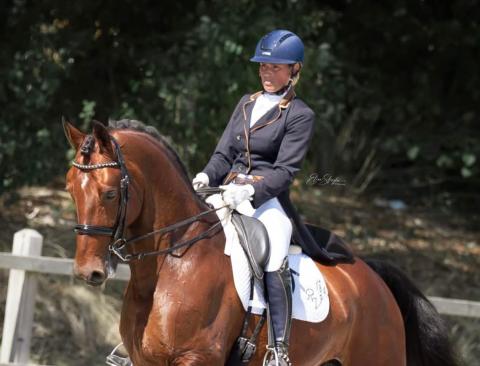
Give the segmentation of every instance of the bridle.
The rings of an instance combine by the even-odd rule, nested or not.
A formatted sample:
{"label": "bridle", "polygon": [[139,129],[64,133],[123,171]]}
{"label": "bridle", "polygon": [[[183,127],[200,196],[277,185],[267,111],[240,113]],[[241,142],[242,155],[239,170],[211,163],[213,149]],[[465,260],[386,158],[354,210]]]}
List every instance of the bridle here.
{"label": "bridle", "polygon": [[[95,164],[81,164],[72,160],[72,165],[78,169],[85,171],[90,171],[98,169],[113,168],[120,168],[120,199],[115,222],[113,227],[102,226],[89,224],[75,224],[74,231],[79,235],[95,235],[108,236],[112,238],[109,248],[109,253],[115,255],[123,261],[128,262],[141,259],[147,256],[170,254],[181,248],[189,246],[206,237],[214,230],[222,225],[220,221],[217,222],[200,234],[186,241],[173,243],[170,247],[160,250],[132,254],[124,253],[124,248],[128,245],[154,235],[167,233],[188,225],[213,212],[228,206],[226,205],[210,209],[176,223],[133,238],[125,239],[125,225],[128,201],[128,192],[130,180],[127,168],[119,145],[113,136],[110,137],[115,149],[116,161],[107,162]],[[218,189],[209,190],[210,193]]]}
{"label": "bridle", "polygon": [[125,227],[125,223],[128,199],[128,189],[130,180],[118,142],[112,137],[113,144],[114,144],[117,161],[95,164],[81,164],[74,161],[72,163],[73,166],[81,170],[91,171],[93,170],[107,168],[119,168],[121,173],[120,184],[120,204],[118,209],[115,223],[113,227],[100,226],[87,224],[79,224],[75,225],[74,230],[78,235],[101,235],[113,237],[114,242],[123,237]]}

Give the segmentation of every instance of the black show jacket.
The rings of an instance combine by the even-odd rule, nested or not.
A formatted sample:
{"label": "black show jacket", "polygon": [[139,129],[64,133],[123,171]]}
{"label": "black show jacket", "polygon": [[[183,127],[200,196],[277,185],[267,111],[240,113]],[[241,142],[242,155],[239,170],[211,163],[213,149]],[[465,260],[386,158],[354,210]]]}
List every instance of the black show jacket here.
{"label": "black show jacket", "polygon": [[294,241],[302,247],[303,252],[321,263],[331,265],[340,261],[349,263],[353,261],[351,255],[344,256],[340,254],[327,252],[326,247],[338,245],[343,246],[343,241],[334,233],[324,229],[316,228],[323,235],[320,240],[313,236],[312,232],[305,224],[289,199],[289,187],[293,180],[295,174],[299,171],[307,151],[314,129],[314,112],[291,90],[281,101],[263,116],[250,128],[250,118],[254,103],[261,92],[243,96],[236,107],[224,132],[220,139],[212,156],[203,171],[208,175],[211,186],[217,186],[223,183],[229,172],[235,172],[263,176],[264,179],[252,184],[255,190],[252,204],[255,209],[273,197],[277,197],[288,217],[292,220],[294,229],[292,234]]}
{"label": "black show jacket", "polygon": [[256,99],[262,92],[243,96],[236,107],[209,161],[202,171],[208,175],[211,186],[217,186],[221,184],[229,172],[234,172],[264,176],[263,180],[253,183],[255,191],[252,204],[255,209],[270,199],[288,191],[289,187],[300,168],[306,154],[314,129],[314,112],[291,90],[279,103],[267,112],[250,128],[251,113]]}

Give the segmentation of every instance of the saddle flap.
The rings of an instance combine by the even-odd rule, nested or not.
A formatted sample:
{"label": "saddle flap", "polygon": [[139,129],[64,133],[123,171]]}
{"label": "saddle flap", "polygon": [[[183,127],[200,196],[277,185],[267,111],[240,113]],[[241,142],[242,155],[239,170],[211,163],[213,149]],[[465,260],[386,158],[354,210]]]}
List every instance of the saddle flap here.
{"label": "saddle flap", "polygon": [[254,274],[258,279],[262,279],[265,267],[269,258],[270,252],[269,238],[266,229],[261,221],[253,217],[243,215],[233,210],[232,215],[232,222],[235,227],[239,237],[239,242],[246,254]]}

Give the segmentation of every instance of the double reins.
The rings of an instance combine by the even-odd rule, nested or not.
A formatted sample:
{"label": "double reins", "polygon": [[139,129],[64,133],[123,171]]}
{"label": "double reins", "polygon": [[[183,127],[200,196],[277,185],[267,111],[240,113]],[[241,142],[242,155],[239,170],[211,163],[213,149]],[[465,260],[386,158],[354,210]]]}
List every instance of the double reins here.
{"label": "double reins", "polygon": [[[120,202],[116,217],[115,225],[111,227],[87,224],[79,224],[75,225],[74,230],[78,235],[100,235],[112,237],[113,241],[109,245],[109,252],[114,254],[124,262],[129,262],[133,260],[139,260],[147,256],[155,256],[172,254],[177,250],[191,245],[200,240],[204,239],[217,228],[221,226],[221,222],[219,221],[212,225],[206,230],[193,238],[180,242],[176,242],[164,249],[153,251],[136,253],[132,254],[123,252],[126,246],[158,234],[163,235],[198,221],[203,217],[228,206],[224,205],[217,208],[211,208],[208,210],[170,225],[139,236],[127,239],[124,235],[128,201],[128,191],[130,180],[127,168],[119,145],[113,136],[110,136],[115,148],[115,152],[117,161],[94,164],[80,164],[73,160],[72,165],[78,169],[86,171],[108,168],[119,168],[121,173],[120,184]],[[197,190],[198,195],[206,195],[220,192],[222,190],[217,187],[204,187]]]}

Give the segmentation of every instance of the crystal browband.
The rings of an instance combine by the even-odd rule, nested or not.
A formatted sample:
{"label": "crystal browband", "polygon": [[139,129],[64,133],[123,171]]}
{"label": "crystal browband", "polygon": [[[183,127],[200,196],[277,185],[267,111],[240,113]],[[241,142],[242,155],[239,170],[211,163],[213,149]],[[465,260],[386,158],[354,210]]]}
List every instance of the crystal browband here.
{"label": "crystal browband", "polygon": [[72,165],[79,169],[87,170],[91,170],[104,168],[113,167],[118,167],[120,166],[118,162],[110,162],[94,164],[81,164],[74,161],[73,160]]}

